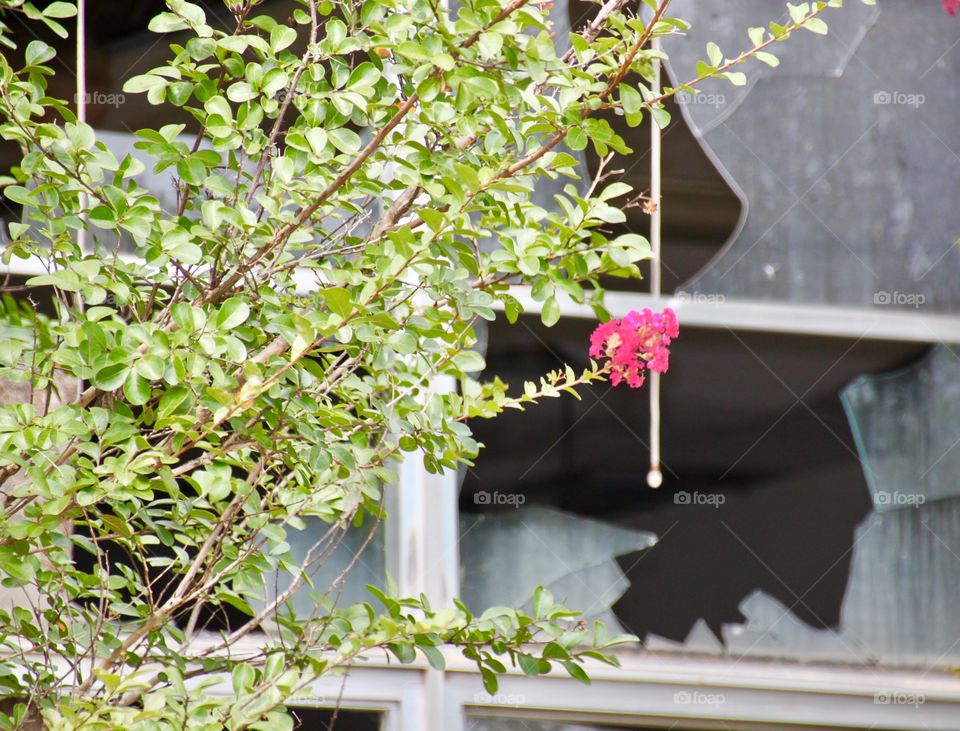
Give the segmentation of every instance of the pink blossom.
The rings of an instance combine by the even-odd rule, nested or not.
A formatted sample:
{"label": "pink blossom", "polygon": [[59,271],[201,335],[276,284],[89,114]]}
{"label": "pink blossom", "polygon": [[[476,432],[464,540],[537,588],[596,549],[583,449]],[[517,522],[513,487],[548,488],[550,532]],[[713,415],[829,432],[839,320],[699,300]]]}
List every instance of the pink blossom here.
{"label": "pink blossom", "polygon": [[943,7],[945,11],[951,15],[956,15],[960,9],[960,0],[942,0]]}
{"label": "pink blossom", "polygon": [[669,345],[679,334],[679,326],[674,311],[669,308],[658,314],[648,309],[630,312],[621,320],[611,320],[597,326],[591,335],[589,355],[593,358],[609,360],[611,383],[615,386],[625,382],[630,388],[640,388],[644,382],[644,370],[660,373],[666,373],[669,365]]}

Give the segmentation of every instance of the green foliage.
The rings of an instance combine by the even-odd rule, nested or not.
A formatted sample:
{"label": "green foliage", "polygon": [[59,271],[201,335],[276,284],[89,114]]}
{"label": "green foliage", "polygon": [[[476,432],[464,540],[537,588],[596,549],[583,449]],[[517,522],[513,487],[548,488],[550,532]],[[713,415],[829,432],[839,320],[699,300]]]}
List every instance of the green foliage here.
{"label": "green foliage", "polygon": [[[529,283],[547,326],[559,319],[561,296],[590,305],[604,319],[602,275],[638,276],[637,263],[651,254],[639,235],[610,236],[633,192],[622,182],[576,187],[576,161],[562,146],[606,156],[632,151],[597,110],[616,108],[635,126],[645,113],[665,125],[664,98],[712,76],[744,83],[735,67],[753,57],[775,64],[766,48],[801,27],[820,33],[825,2],[795,6],[789,25],[751,29],[749,49],[729,60],[712,44],[696,79],[656,96],[651,89],[654,62],[665,56],[647,43],[686,27],[654,2],[655,19],[646,25],[620,2],[606,3],[561,54],[542,8],[526,1],[470,0],[454,15],[425,0],[368,0],[357,4],[304,1],[289,26],[257,13],[256,2],[230,0],[236,23],[228,31],[210,23],[200,5],[174,0],[150,25],[158,33],[178,32],[168,64],[126,81],[125,92],[145,94],[161,119],[175,106],[195,120],[137,131],[139,148],[177,181],[179,210],[168,210],[134,179],[144,167],[130,156],[119,160],[63,102],[45,96],[54,50],[39,40],[27,45],[22,69],[0,57],[0,136],[22,146],[23,160],[3,182],[7,199],[23,207],[23,223],[12,223],[3,259],[40,257],[49,272],[28,282],[53,292],[53,316],[6,297],[0,307],[0,379],[21,384],[30,398],[0,406],[0,576],[5,587],[32,586],[41,603],[0,612],[0,682],[5,696],[30,700],[0,725],[7,729],[39,711],[55,729],[290,728],[282,708],[313,680],[376,650],[441,667],[451,647],[475,662],[491,692],[508,664],[534,676],[558,667],[585,682],[584,660],[615,662],[606,651],[629,638],[605,636],[538,589],[532,614],[496,607],[475,618],[463,605],[433,611],[424,599],[402,599],[371,589],[376,601],[295,618],[281,598],[262,609],[264,580],[279,568],[306,582],[317,561],[298,564],[286,539],[312,516],[330,525],[314,547],[321,560],[355,521],[382,518],[382,493],[404,453],[419,452],[432,472],[466,463],[479,451],[467,422],[568,392],[605,375],[595,363],[583,374],[559,370],[511,397],[504,383],[476,380],[483,366],[473,325],[502,311],[512,323],[522,310],[509,285]],[[225,605],[242,611],[249,621],[217,641],[200,643],[195,632],[199,610]],[[71,7],[4,0],[0,7],[61,32]],[[546,178],[572,181],[549,209],[536,205],[530,192]],[[218,699],[186,690],[187,681],[218,682],[231,678],[234,695]],[[242,662],[228,651],[275,621]],[[437,393],[430,383],[443,374],[457,379],[459,392]],[[135,243],[136,261],[117,255],[120,237]]]}

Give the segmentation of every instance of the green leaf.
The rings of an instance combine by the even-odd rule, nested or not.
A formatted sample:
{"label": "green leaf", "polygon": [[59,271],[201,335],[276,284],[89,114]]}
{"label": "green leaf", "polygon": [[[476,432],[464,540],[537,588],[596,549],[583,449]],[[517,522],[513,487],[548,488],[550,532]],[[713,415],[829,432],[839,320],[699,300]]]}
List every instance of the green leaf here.
{"label": "green leaf", "polygon": [[520,258],[518,265],[519,270],[525,275],[529,277],[536,276],[540,271],[540,261],[539,257],[532,255],[527,255]]}
{"label": "green leaf", "polygon": [[771,67],[777,67],[780,62],[777,56],[767,52],[760,51],[755,54],[757,59]]}
{"label": "green leaf", "polygon": [[331,142],[339,151],[349,154],[355,153],[359,151],[361,146],[361,140],[358,134],[349,129],[343,127],[335,129],[329,130],[328,135]]}
{"label": "green leaf", "polygon": [[352,313],[353,309],[352,299],[349,291],[344,288],[338,287],[331,287],[321,290],[320,293],[330,310],[345,319]]}
{"label": "green leaf", "polygon": [[481,354],[474,350],[462,350],[453,357],[452,362],[454,366],[465,373],[478,372],[482,371],[486,366],[485,360]]}
{"label": "green leaf", "polygon": [[237,697],[244,697],[252,691],[255,681],[256,674],[254,670],[251,666],[244,663],[236,665],[232,672],[232,683],[234,691]]}
{"label": "green leaf", "polygon": [[531,655],[524,653],[520,653],[517,658],[520,667],[524,674],[531,677],[535,677],[540,675],[540,663],[539,659]]}
{"label": "green leaf", "polygon": [[789,3],[788,1],[787,6],[791,20],[795,23],[800,23],[809,11],[809,3],[806,2],[797,4]]}
{"label": "green leaf", "polygon": [[828,26],[821,18],[815,17],[817,18],[812,18],[805,22],[803,26],[806,30],[810,31],[816,34],[824,35],[828,33]]}
{"label": "green leaf", "polygon": [[565,668],[571,677],[587,685],[591,684],[590,679],[582,666],[571,660],[567,660],[562,663],[564,668]]}
{"label": "green leaf", "polygon": [[270,32],[270,46],[272,51],[276,53],[290,46],[295,42],[297,35],[296,30],[281,24],[277,24]]}
{"label": "green leaf", "polygon": [[588,144],[588,139],[586,133],[580,128],[574,127],[569,130],[566,136],[566,143],[569,148],[576,151],[584,150]]}
{"label": "green leaf", "polygon": [[713,66],[720,66],[723,61],[723,54],[717,44],[711,41],[707,45],[708,59]]}
{"label": "green leaf", "polygon": [[81,290],[82,286],[79,276],[75,271],[69,270],[60,270],[47,275],[40,275],[27,280],[27,284],[31,286],[52,286],[65,291],[76,292]]}
{"label": "green leaf", "polygon": [[481,667],[481,672],[483,685],[487,693],[491,695],[496,695],[498,690],[498,680],[493,671],[486,667]]}
{"label": "green leaf", "polygon": [[547,611],[553,607],[554,601],[552,593],[543,586],[537,586],[534,592],[533,599],[533,612],[535,618],[541,618],[545,616]]}
{"label": "green leaf", "polygon": [[352,90],[358,90],[374,86],[381,79],[381,72],[371,62],[365,62],[356,67],[351,74],[346,84],[346,88]]}
{"label": "green leaf", "polygon": [[413,646],[405,643],[392,643],[386,646],[398,659],[403,664],[409,664],[415,661],[416,657],[416,652]]}
{"label": "green leaf", "polygon": [[320,127],[313,127],[305,132],[305,137],[313,153],[318,156],[324,154],[328,141],[328,136],[325,130]]}
{"label": "green leaf", "polygon": [[250,313],[250,307],[244,300],[238,297],[232,297],[224,302],[221,306],[214,321],[215,328],[219,330],[230,330],[240,325],[246,321]]}
{"label": "green leaf", "polygon": [[419,648],[424,654],[432,667],[437,670],[443,671],[445,668],[445,660],[441,652],[435,647],[427,645],[420,645]]}
{"label": "green leaf", "polygon": [[731,82],[735,86],[742,86],[746,85],[747,81],[746,75],[742,72],[727,72],[724,77]]}
{"label": "green leaf", "polygon": [[272,164],[272,168],[276,179],[283,183],[288,183],[292,180],[294,172],[294,162],[291,158],[284,156],[280,156],[273,159]]}
{"label": "green leaf", "polygon": [[550,296],[543,304],[541,315],[541,320],[546,327],[551,327],[559,321],[560,317],[560,306],[556,296]]}
{"label": "green leaf", "polygon": [[666,128],[669,124],[671,120],[671,115],[667,110],[661,107],[653,106],[655,107],[651,107],[650,112],[655,123],[662,129]]}
{"label": "green leaf", "polygon": [[494,59],[498,57],[503,46],[503,37],[500,33],[489,31],[480,34],[478,38],[478,45],[484,58],[489,59]]}
{"label": "green leaf", "polygon": [[187,23],[176,14],[165,12],[153,17],[148,24],[148,29],[153,32],[158,33],[166,33],[184,30],[188,28]]}
{"label": "green leaf", "polygon": [[134,367],[138,374],[149,380],[157,380],[163,377],[165,369],[165,363],[159,356],[151,355],[143,358],[137,361]]}
{"label": "green leaf", "polygon": [[224,499],[230,494],[232,489],[231,478],[231,470],[228,464],[220,462],[214,462],[202,470],[194,472],[191,476],[203,496],[212,502],[218,502]]}
{"label": "green leaf", "polygon": [[17,185],[12,185],[4,188],[4,193],[9,200],[24,206],[30,206],[35,205],[29,190],[26,187]]}
{"label": "green leaf", "polygon": [[623,109],[626,114],[635,114],[640,112],[643,106],[643,99],[639,91],[633,87],[627,84],[620,84],[619,89],[620,99]]}
{"label": "green leaf", "polygon": [[130,370],[129,366],[125,363],[116,363],[104,367],[95,373],[92,379],[92,384],[100,390],[108,392],[114,390],[122,385],[125,381]]}
{"label": "green leaf", "polygon": [[165,86],[168,82],[161,77],[150,74],[142,74],[131,78],[126,81],[122,87],[124,92],[129,93],[140,93],[148,91],[152,89]]}
{"label": "green leaf", "polygon": [[228,99],[236,103],[240,103],[254,99],[258,96],[258,92],[246,81],[239,81],[232,84],[227,90],[226,94]]}
{"label": "green leaf", "polygon": [[60,19],[73,17],[77,14],[77,10],[74,4],[66,2],[57,1],[50,4],[42,11],[44,16],[48,18],[56,18]]}
{"label": "green leaf", "polygon": [[199,263],[202,259],[202,249],[196,244],[190,241],[179,241],[165,249],[172,259],[184,264],[194,264]]}
{"label": "green leaf", "polygon": [[123,384],[123,389],[124,395],[129,402],[134,405],[141,405],[149,401],[151,394],[150,382],[133,370],[129,370]]}
{"label": "green leaf", "polygon": [[569,652],[563,647],[556,642],[550,642],[545,646],[542,654],[543,658],[550,659],[569,660],[570,656]]}
{"label": "green leaf", "polygon": [[179,385],[170,388],[164,393],[159,402],[157,410],[158,416],[165,417],[170,415],[178,411],[181,405],[190,401],[190,391],[185,386]]}
{"label": "green leaf", "polygon": [[27,65],[31,66],[40,65],[53,58],[56,54],[55,49],[42,41],[34,40],[27,45],[25,53],[25,58]]}

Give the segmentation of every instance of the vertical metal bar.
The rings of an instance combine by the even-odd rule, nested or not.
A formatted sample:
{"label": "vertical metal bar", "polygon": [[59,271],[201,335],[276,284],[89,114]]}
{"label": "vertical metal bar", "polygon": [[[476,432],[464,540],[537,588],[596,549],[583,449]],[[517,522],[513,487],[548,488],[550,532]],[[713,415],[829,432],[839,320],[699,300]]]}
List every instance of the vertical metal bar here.
{"label": "vertical metal bar", "polygon": [[[76,108],[78,123],[85,124],[87,119],[87,103],[88,99],[86,73],[86,27],[85,18],[86,0],[78,0],[77,5],[76,38],[76,62],[75,66],[76,78],[75,88],[76,92]],[[85,227],[81,227],[78,234],[78,243],[82,252],[86,245],[87,234]],[[87,208],[87,197],[85,193],[81,192],[79,199],[81,207],[81,212]]]}
{"label": "vertical metal bar", "polygon": [[[88,99],[86,77],[86,24],[85,20],[86,0],[77,0],[76,52],[76,62],[75,66],[76,78],[75,84],[77,121],[82,124],[86,123],[87,115],[87,103]],[[86,216],[85,212],[88,207],[88,199],[86,193],[81,191],[79,201],[82,225],[78,232],[77,242],[80,251],[84,252],[87,246]],[[77,292],[75,296],[75,306],[79,312],[84,312],[84,304],[81,293]],[[79,399],[84,387],[83,379],[77,379],[76,396]]]}
{"label": "vertical metal bar", "polygon": [[[651,294],[658,297],[661,293],[661,130],[651,115],[650,124],[651,131],[650,146],[650,197],[652,205],[650,224],[650,241],[653,254],[650,273]],[[652,488],[658,488],[662,483],[662,473],[660,469],[660,373],[651,373],[649,381],[650,441],[650,467],[647,477],[647,484]],[[654,77],[652,88],[654,95],[659,95],[661,90],[661,61],[654,60]],[[659,40],[653,37],[651,44],[654,49],[659,49]]]}

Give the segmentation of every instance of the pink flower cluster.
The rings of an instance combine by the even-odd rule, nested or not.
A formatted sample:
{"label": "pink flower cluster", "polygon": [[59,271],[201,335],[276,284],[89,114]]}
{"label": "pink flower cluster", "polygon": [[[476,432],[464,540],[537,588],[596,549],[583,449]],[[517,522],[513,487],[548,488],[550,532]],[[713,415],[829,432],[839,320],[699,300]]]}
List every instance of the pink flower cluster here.
{"label": "pink flower cluster", "polygon": [[621,320],[611,320],[598,326],[591,335],[589,355],[593,358],[609,358],[611,371],[611,383],[616,386],[624,382],[633,389],[643,386],[645,369],[660,373],[667,372],[669,364],[669,344],[680,334],[676,315],[672,309],[667,308],[660,314],[644,308],[641,312],[631,311]]}
{"label": "pink flower cluster", "polygon": [[956,16],[960,7],[960,0],[942,0],[943,7],[945,11],[951,15]]}

